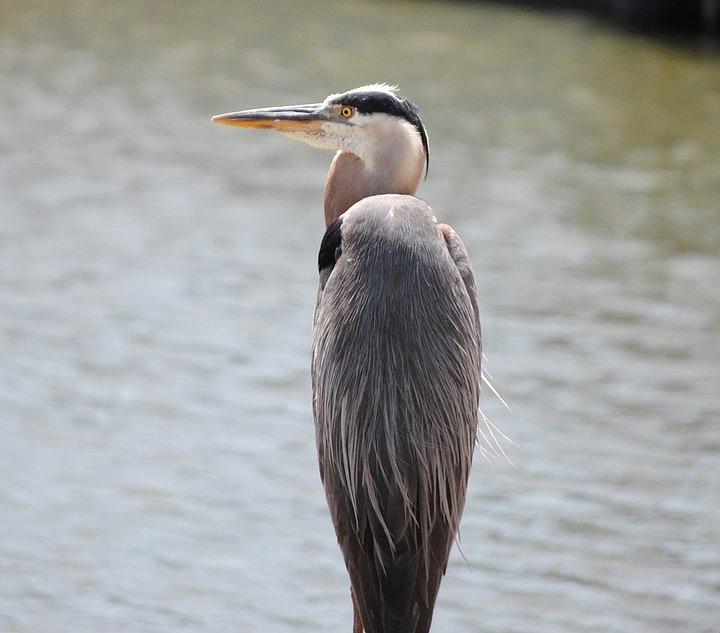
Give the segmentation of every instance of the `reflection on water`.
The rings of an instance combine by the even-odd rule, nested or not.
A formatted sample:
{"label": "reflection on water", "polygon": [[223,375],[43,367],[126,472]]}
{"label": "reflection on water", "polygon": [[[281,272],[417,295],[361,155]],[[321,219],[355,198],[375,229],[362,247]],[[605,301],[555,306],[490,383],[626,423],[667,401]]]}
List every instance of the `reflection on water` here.
{"label": "reflection on water", "polygon": [[0,4],[0,250],[0,433],[0,512],[0,631],[11,633],[121,631],[349,631],[348,587],[315,467],[308,364],[316,275],[314,260],[322,231],[321,190],[329,156],[284,139],[209,125],[209,114],[247,106],[315,100],[333,91],[376,80],[396,81],[423,107],[432,147],[431,173],[421,193],[461,233],[473,257],[481,299],[488,366],[514,410],[508,414],[489,396],[485,407],[518,445],[510,450],[515,466],[477,459],[461,535],[465,563],[456,551],[440,596],[435,630],[452,632],[717,633],[720,616],[720,435],[719,431],[720,193],[720,71],[717,58],[616,32],[584,19],[465,4],[341,2],[269,3],[111,3],[6,1]]}

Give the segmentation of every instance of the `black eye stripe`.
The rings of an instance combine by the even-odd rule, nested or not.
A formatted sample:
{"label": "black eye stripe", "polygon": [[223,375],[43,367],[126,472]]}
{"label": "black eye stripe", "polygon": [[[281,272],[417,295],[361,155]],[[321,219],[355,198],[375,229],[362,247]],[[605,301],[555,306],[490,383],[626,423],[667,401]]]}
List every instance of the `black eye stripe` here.
{"label": "black eye stripe", "polygon": [[396,116],[400,116],[412,122],[411,119],[418,118],[417,108],[410,102],[404,99],[400,99],[391,94],[380,91],[369,91],[371,92],[348,93],[338,98],[338,103],[351,106],[357,109],[359,113],[367,114],[381,112]]}
{"label": "black eye stripe", "polygon": [[415,104],[406,99],[397,97],[390,93],[377,91],[346,93],[333,100],[333,104],[345,105],[353,107],[361,114],[383,113],[403,118],[413,125],[419,131],[426,155],[426,173],[429,166],[429,148],[427,134],[419,115],[419,110]]}

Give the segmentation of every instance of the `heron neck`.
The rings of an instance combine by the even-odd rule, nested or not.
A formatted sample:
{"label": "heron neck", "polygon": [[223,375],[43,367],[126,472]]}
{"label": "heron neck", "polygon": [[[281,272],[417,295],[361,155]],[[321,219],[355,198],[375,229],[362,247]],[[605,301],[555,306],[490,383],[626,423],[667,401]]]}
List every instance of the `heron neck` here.
{"label": "heron neck", "polygon": [[340,150],[333,159],[326,182],[324,197],[324,210],[326,226],[328,226],[358,201],[370,196],[389,193],[413,195],[417,190],[422,176],[424,157],[418,159],[414,156],[408,160],[389,152],[366,161],[354,154]]}

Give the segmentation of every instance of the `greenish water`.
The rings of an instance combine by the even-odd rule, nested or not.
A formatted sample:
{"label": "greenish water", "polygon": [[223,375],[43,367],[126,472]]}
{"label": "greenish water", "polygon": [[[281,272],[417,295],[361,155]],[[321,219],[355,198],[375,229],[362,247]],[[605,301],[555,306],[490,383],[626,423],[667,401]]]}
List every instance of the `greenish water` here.
{"label": "greenish water", "polygon": [[512,413],[486,393],[485,408],[517,445],[506,447],[515,465],[476,458],[462,531],[462,552],[455,551],[439,599],[434,630],[450,633],[717,633],[720,621],[720,58],[711,54],[613,30],[586,18],[469,4],[392,2],[123,2],[1,0],[0,5],[0,406],[0,630],[9,633],[88,633],[92,631],[349,631],[349,590],[317,475],[310,403],[309,358],[324,175],[331,156],[278,137],[209,125],[209,115],[243,107],[306,102],[370,81],[396,82],[422,109],[431,144],[431,170],[419,194],[461,233],[471,255],[478,282],[488,365]]}

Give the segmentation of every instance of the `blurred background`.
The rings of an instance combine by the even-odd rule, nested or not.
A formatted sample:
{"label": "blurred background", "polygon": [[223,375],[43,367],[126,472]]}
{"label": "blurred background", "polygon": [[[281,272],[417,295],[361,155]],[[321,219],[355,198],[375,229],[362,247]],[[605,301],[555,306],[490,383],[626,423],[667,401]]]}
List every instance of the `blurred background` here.
{"label": "blurred background", "polygon": [[308,102],[372,81],[390,81],[421,106],[431,145],[430,173],[419,194],[462,235],[472,257],[479,289],[487,365],[512,412],[486,391],[483,407],[516,445],[503,444],[514,464],[477,455],[461,535],[441,591],[433,630],[449,633],[717,633],[720,629],[720,59],[710,40],[629,31],[589,14],[535,10],[506,3],[321,1],[96,2],[91,0],[0,0],[0,629],[2,633],[350,631],[349,588],[317,473],[309,382],[309,353],[322,219],[322,189],[330,155],[270,134],[211,126],[210,115],[246,107]]}

